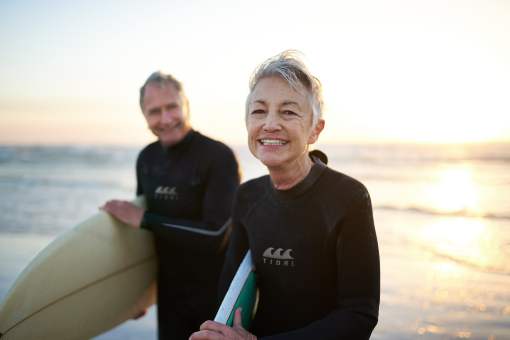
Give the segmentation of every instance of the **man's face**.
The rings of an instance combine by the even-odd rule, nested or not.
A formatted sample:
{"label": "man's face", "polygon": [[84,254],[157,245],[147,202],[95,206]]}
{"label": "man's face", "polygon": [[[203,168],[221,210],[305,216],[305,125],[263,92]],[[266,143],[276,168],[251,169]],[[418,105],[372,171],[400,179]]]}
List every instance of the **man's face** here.
{"label": "man's face", "polygon": [[181,141],[190,129],[188,110],[187,105],[175,87],[175,86],[169,83],[159,84],[155,83],[146,85],[143,103],[143,113],[149,128],[164,146],[171,146]]}

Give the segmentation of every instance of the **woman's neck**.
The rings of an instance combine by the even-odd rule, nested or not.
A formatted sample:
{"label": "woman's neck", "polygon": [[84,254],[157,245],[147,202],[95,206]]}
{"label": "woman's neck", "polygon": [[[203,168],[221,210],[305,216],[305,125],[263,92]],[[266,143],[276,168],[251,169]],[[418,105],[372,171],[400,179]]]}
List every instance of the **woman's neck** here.
{"label": "woman's neck", "polygon": [[281,167],[269,168],[269,174],[272,182],[275,188],[279,190],[285,190],[289,189],[293,187],[304,179],[308,174],[312,166],[312,162],[306,153],[303,158],[297,161],[291,165],[286,167]]}

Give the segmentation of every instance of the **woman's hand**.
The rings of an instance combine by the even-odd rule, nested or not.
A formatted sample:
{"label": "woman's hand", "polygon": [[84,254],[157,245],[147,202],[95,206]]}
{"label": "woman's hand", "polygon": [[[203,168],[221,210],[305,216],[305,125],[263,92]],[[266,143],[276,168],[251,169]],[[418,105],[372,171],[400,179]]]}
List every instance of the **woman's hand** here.
{"label": "woman's hand", "polygon": [[144,209],[136,206],[130,202],[126,201],[118,200],[110,200],[105,203],[100,209],[110,214],[117,219],[124,223],[136,228],[140,227],[144,212]]}
{"label": "woman's hand", "polygon": [[202,324],[200,328],[200,331],[193,333],[189,339],[192,340],[257,340],[256,336],[252,334],[247,331],[242,327],[242,323],[241,308],[238,308],[235,313],[233,327],[229,327],[225,325],[212,321],[207,321]]}

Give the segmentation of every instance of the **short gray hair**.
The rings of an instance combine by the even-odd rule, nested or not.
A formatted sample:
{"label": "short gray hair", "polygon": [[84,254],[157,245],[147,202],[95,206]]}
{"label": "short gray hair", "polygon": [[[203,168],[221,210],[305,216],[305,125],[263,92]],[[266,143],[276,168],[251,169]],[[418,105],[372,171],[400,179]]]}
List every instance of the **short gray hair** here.
{"label": "short gray hair", "polygon": [[286,81],[292,89],[298,91],[301,86],[305,88],[308,93],[308,97],[312,110],[313,115],[312,120],[312,124],[314,127],[322,116],[323,107],[322,86],[318,78],[312,75],[300,57],[301,53],[295,50],[286,50],[281,53],[268,59],[256,68],[251,77],[249,83],[249,88],[250,92],[247,98],[246,105],[246,115],[248,112],[248,107],[251,95],[259,81],[264,78],[275,76],[279,77]]}
{"label": "short gray hair", "polygon": [[181,82],[171,75],[165,73],[161,71],[156,71],[151,74],[140,89],[139,103],[142,110],[143,111],[144,98],[146,87],[151,84],[155,84],[161,86],[168,84],[173,85],[180,95],[183,101],[183,105],[185,105],[189,109],[189,105],[187,97],[185,93]]}

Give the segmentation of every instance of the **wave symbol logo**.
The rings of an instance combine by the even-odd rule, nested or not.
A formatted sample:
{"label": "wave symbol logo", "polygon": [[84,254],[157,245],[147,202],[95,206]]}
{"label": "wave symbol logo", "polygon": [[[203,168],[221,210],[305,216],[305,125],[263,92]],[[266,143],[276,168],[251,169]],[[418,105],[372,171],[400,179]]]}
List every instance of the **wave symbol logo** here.
{"label": "wave symbol logo", "polygon": [[284,250],[283,248],[277,248],[275,251],[275,247],[269,247],[264,251],[263,256],[263,263],[277,266],[281,266],[294,267],[295,265],[293,256],[291,256],[292,249],[288,249]]}
{"label": "wave symbol logo", "polygon": [[158,186],[155,191],[155,198],[167,200],[169,199],[172,200],[177,200],[179,196],[176,187]]}

